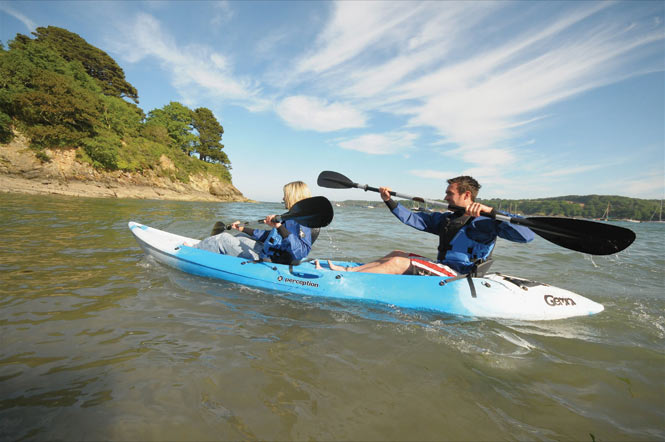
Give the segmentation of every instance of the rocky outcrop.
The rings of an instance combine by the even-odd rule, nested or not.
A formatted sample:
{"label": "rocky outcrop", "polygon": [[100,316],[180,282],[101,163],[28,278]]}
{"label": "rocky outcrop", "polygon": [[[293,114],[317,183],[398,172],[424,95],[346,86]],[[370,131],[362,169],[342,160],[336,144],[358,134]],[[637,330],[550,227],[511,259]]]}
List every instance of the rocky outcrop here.
{"label": "rocky outcrop", "polygon": [[7,192],[35,194],[59,194],[73,196],[124,198],[180,200],[187,201],[249,201],[231,184],[211,175],[197,174],[189,177],[189,184],[171,180],[168,173],[176,170],[173,162],[165,156],[161,156],[160,163],[155,170],[149,170],[138,173],[131,173],[119,171],[108,172],[98,171],[88,164],[77,160],[75,149],[59,150],[44,150],[52,161],[42,162],[28,146],[27,140],[19,133],[10,144],[0,144],[0,191]]}

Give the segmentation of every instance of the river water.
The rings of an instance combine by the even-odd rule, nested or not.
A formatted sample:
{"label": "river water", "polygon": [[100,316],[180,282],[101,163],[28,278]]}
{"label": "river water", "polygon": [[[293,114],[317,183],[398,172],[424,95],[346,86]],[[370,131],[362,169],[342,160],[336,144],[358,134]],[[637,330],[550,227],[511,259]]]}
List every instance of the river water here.
{"label": "river water", "polygon": [[[385,305],[307,298],[243,287],[174,272],[145,257],[126,226],[129,220],[192,237],[205,237],[215,221],[252,220],[285,210],[276,204],[210,203],[96,199],[0,194],[0,440],[556,440],[596,441],[625,440],[665,440],[665,223],[620,224],[637,232],[637,241],[620,255],[593,257],[557,247],[540,238],[527,245],[498,241],[493,270],[568,288],[605,305],[606,311],[594,316],[547,322],[527,322],[466,318],[399,309]],[[375,209],[338,207],[332,226],[323,230],[310,256],[368,260],[398,248],[432,256],[438,239],[403,225],[379,202]]]}

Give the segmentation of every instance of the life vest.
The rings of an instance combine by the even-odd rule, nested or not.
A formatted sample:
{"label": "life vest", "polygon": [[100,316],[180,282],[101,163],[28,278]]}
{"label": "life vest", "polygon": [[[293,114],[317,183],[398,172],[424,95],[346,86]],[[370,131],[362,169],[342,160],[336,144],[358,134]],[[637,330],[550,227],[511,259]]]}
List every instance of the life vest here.
{"label": "life vest", "polygon": [[439,243],[437,260],[443,262],[450,263],[455,270],[465,272],[467,267],[476,263],[485,261],[490,255],[496,243],[484,244],[473,240],[467,236],[466,232],[473,218],[469,216],[456,214],[446,218],[442,224],[439,233]]}
{"label": "life vest", "polygon": [[[260,255],[261,259],[277,263],[288,264],[292,262],[293,258],[289,252],[279,248],[283,240],[277,229],[272,229],[263,243],[263,249]],[[313,245],[320,233],[320,228],[311,228],[311,244]],[[304,233],[299,229],[298,235],[303,235]]]}
{"label": "life vest", "polygon": [[278,249],[282,242],[282,238],[277,229],[273,228],[269,233],[266,239],[264,240],[262,253],[259,255],[263,259],[268,259],[274,261],[278,256],[283,254],[283,251]]}

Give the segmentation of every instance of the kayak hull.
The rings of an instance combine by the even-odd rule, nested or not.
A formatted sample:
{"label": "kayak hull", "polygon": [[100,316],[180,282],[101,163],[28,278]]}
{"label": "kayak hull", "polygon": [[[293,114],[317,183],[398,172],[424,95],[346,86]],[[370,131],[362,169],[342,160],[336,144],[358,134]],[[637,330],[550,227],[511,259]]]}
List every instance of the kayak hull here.
{"label": "kayak hull", "polygon": [[[163,231],[130,221],[129,228],[146,254],[162,264],[191,274],[269,290],[312,296],[384,303],[410,309],[426,310],[456,315],[525,320],[550,320],[595,314],[604,310],[602,305],[570,291],[548,285],[500,274],[490,274],[480,277],[452,280],[434,276],[389,275],[353,272],[337,272],[327,268],[317,269],[311,261],[295,266],[255,261],[204,251],[183,244],[196,244],[198,240]],[[354,263],[339,263],[346,266]]]}

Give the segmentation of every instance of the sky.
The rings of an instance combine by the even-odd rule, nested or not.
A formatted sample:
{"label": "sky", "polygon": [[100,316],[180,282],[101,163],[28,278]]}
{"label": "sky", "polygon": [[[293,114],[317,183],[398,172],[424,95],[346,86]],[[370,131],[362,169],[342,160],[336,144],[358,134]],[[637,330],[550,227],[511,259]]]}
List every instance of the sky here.
{"label": "sky", "polygon": [[334,170],[361,184],[390,187],[399,193],[433,199],[443,198],[447,178],[469,174],[481,182],[480,198],[533,198],[595,194],[661,199],[665,194],[665,1],[581,2],[437,1],[432,2],[216,1],[0,1],[0,40],[5,45],[19,33],[29,36],[37,27],[58,26],[74,32],[115,59],[139,94],[139,106],[147,113],[175,100],[191,108],[208,107],[224,127],[223,144],[232,164],[233,183],[246,197],[260,201],[281,201],[283,184],[302,179],[314,193],[335,200],[380,198],[356,189],[332,190],[316,186],[320,171]]}

